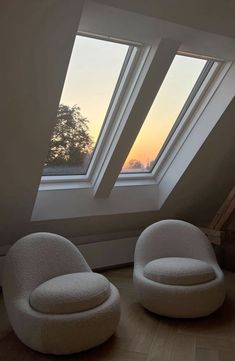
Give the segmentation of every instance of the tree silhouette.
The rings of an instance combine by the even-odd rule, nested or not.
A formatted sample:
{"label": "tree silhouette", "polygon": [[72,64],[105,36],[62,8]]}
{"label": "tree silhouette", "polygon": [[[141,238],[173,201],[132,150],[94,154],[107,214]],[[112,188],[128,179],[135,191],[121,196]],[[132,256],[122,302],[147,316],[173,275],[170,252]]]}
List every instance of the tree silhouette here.
{"label": "tree silhouette", "polygon": [[134,159],[131,159],[128,163],[128,167],[126,168],[131,169],[144,169],[144,165],[138,160]]}
{"label": "tree silhouette", "polygon": [[82,116],[80,112],[80,108],[76,105],[70,107],[66,105],[60,104],[58,110],[56,123],[54,127],[52,135],[49,146],[49,150],[46,161],[45,165],[67,165],[82,164],[86,156],[90,154],[93,148],[93,140],[89,134],[88,119]]}

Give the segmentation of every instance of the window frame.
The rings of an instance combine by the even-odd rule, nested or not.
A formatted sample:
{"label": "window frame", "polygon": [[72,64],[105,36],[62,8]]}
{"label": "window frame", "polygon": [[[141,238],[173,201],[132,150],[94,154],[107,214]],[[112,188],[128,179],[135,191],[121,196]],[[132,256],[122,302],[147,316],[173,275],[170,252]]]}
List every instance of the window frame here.
{"label": "window frame", "polygon": [[213,81],[224,67],[225,63],[220,59],[198,56],[196,55],[180,51],[176,53],[178,54],[197,58],[201,58],[207,60],[207,62],[204,67],[178,116],[175,121],[173,126],[161,148],[159,153],[155,159],[154,164],[151,171],[145,172],[120,173],[118,179],[119,182],[138,181],[141,179],[146,182],[146,180],[156,180],[159,172],[164,165],[164,163],[176,144],[179,140],[179,138],[184,131],[188,127],[188,123],[190,123],[191,116],[200,105],[201,100],[206,93]]}
{"label": "window frame", "polygon": [[[211,68],[215,62],[215,60],[199,57],[195,55],[188,54],[178,51],[176,55],[187,56],[187,57],[201,59],[206,60],[205,64],[186,100],[177,117],[174,122],[172,127],[165,140],[162,146],[153,161],[154,163],[152,167],[149,171],[140,172],[134,172],[134,170],[129,172],[120,172],[119,177],[122,175],[132,175],[136,174],[142,176],[145,174],[153,174],[153,171],[157,166],[158,161],[171,138],[175,132],[180,123],[183,121],[184,115],[190,106],[193,100],[199,91],[204,82]],[[144,125],[146,118],[143,123]],[[157,94],[156,98],[159,95]]]}
{"label": "window frame", "polygon": [[[81,189],[88,188],[93,189],[97,180],[98,175],[107,155],[111,153],[109,137],[111,133],[111,138],[113,141],[114,135],[119,138],[123,135],[117,130],[120,124],[120,121],[115,124],[115,115],[119,107],[123,105],[125,95],[128,89],[132,91],[134,87],[136,80],[142,73],[144,64],[145,64],[150,52],[156,41],[150,40],[139,42],[130,40],[122,39],[118,37],[108,36],[88,31],[78,30],[77,35],[86,36],[103,40],[125,44],[129,46],[128,54],[130,53],[127,61],[127,55],[125,60],[111,99],[93,154],[88,167],[86,175],[66,175],[42,176],[39,189]],[[129,186],[158,184],[158,176],[164,167],[167,160],[175,145],[179,141],[181,133],[184,133],[184,127],[187,128],[188,119],[184,119],[192,117],[186,114],[193,113],[200,105],[200,100],[206,92],[214,78],[223,66],[222,60],[214,57],[198,55],[191,52],[178,49],[177,54],[205,59],[211,62],[220,62],[221,66],[214,67],[214,72],[210,77],[206,76],[201,85],[195,90],[196,96],[193,93],[193,99],[190,99],[190,103],[170,137],[168,136],[156,160],[154,166],[150,172],[128,173],[120,173],[116,179],[114,186]],[[129,102],[129,95],[126,101]]]}
{"label": "window frame", "polygon": [[[121,120],[116,123],[115,116],[120,105],[122,105],[128,86],[132,92],[137,78],[141,73],[144,65],[149,55],[152,45],[128,41],[110,37],[101,36],[98,34],[79,32],[76,34],[79,35],[130,45],[128,51],[106,113],[93,154],[88,167],[86,175],[64,175],[42,176],[40,185],[42,189],[93,188],[101,166],[110,150],[108,139],[111,133],[111,140],[118,130]],[[193,57],[202,58],[208,61],[207,62],[183,107],[161,149],[155,160],[155,163],[151,171],[147,172],[131,173],[120,173],[117,178],[114,186],[135,186],[140,184],[147,185],[158,184],[158,177],[159,173],[164,167],[166,161],[187,125],[190,120],[189,114],[193,113],[200,104],[200,100],[206,92],[213,80],[222,68],[224,63],[219,59],[193,54],[179,50],[176,54]],[[126,102],[130,101],[128,96]]]}
{"label": "window frame", "polygon": [[92,180],[97,169],[97,165],[102,157],[104,150],[107,137],[115,122],[115,114],[119,106],[122,101],[129,83],[133,81],[133,73],[135,76],[136,70],[136,65],[145,58],[149,50],[149,47],[143,47],[143,44],[139,42],[129,41],[108,36],[104,36],[97,34],[82,31],[78,31],[76,36],[82,36],[100,40],[123,44],[129,46],[127,53],[111,98],[94,148],[92,156],[89,162],[86,174],[66,175],[43,175],[41,178],[41,185],[52,184],[57,185],[63,183],[67,183],[69,187],[75,182],[79,188],[92,187]]}
{"label": "window frame", "polygon": [[[234,97],[235,67],[235,53],[234,40],[188,27],[154,18],[144,16],[93,2],[85,2],[79,26],[79,31],[98,36],[118,40],[122,39],[129,43],[137,43],[144,48],[151,47],[157,39],[167,38],[181,43],[178,51],[194,55],[206,54],[208,59],[225,61],[219,70],[214,73],[207,86],[205,86],[194,100],[195,107],[190,107],[187,112],[188,120],[183,128],[181,122],[157,163],[162,165],[153,170],[153,175],[145,174],[139,180],[139,175],[130,176],[128,180],[118,178],[109,195],[102,199],[94,197],[94,177],[89,180],[81,180],[81,176],[60,176],[55,180],[42,180],[37,195],[31,219],[35,221],[78,218],[92,216],[122,214],[151,211],[157,212],[167,199],[194,157],[214,127],[219,121],[223,113]],[[97,162],[95,170],[97,173],[101,164]],[[108,150],[105,143],[104,151]]]}
{"label": "window frame", "polygon": [[106,199],[95,198],[91,188],[83,187],[77,187],[76,183],[46,184],[42,184],[39,188],[31,219],[31,221],[36,221],[77,218],[83,217],[105,215],[113,215],[117,214],[152,211],[156,212],[161,208],[194,157],[214,127],[220,119],[223,113],[234,96],[235,66],[232,62],[227,62],[222,64],[220,69],[214,74],[204,96],[203,95],[198,107],[190,115],[190,120],[186,128],[179,138],[174,149],[167,158],[163,166],[160,170],[155,180],[123,182],[117,181],[110,196]]}

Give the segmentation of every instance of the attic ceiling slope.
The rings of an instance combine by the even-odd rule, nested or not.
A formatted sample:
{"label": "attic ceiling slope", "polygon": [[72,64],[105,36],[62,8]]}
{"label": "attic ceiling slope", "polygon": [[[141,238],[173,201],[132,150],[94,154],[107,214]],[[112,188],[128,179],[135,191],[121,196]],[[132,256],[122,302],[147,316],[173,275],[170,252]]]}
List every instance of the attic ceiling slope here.
{"label": "attic ceiling slope", "polygon": [[173,22],[198,29],[226,36],[235,38],[234,16],[235,12],[235,2],[231,0],[222,1],[218,0],[178,0],[176,1],[168,0],[94,0],[95,2],[100,3],[149,16],[163,19],[168,21]]}
{"label": "attic ceiling slope", "polygon": [[67,68],[82,9],[83,1],[71,0],[66,1],[61,0],[53,1],[25,0],[21,1],[1,1],[0,21],[1,47],[3,51],[0,58],[1,78],[0,86],[1,100],[0,110],[1,120],[1,127],[0,131],[2,135],[0,148],[1,160],[1,175],[0,184],[1,192],[0,211],[1,217],[0,238],[2,244],[12,242],[17,228],[29,222],[40,181],[43,165],[46,155],[51,131],[57,110],[63,83]]}
{"label": "attic ceiling slope", "polygon": [[234,165],[235,159],[235,147],[234,136],[235,126],[234,122],[235,108],[235,96],[233,98],[218,122],[198,152],[174,189],[160,212],[163,217],[168,217],[173,213],[175,218],[183,219],[201,226],[207,227],[213,218],[226,197],[235,183],[235,169]]}

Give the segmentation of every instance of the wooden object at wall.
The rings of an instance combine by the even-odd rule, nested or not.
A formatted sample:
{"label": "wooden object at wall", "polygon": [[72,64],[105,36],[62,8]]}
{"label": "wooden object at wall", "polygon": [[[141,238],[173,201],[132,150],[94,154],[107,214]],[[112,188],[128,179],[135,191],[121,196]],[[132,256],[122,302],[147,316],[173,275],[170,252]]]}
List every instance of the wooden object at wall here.
{"label": "wooden object at wall", "polygon": [[226,240],[229,238],[229,234],[224,229],[224,227],[227,222],[235,209],[235,185],[217,212],[215,216],[208,227],[209,228],[201,228],[201,229],[208,237],[210,241],[214,244],[220,245],[222,241]]}
{"label": "wooden object at wall", "polygon": [[211,229],[219,231],[223,229],[224,226],[229,219],[233,212],[235,208],[235,187],[233,187],[233,188],[227,197],[222,205],[219,209],[212,221],[209,227]]}
{"label": "wooden object at wall", "polygon": [[201,231],[204,232],[210,241],[212,243],[216,245],[220,245],[223,239],[224,239],[224,235],[225,235],[223,231],[219,231],[208,228],[206,228],[200,227]]}

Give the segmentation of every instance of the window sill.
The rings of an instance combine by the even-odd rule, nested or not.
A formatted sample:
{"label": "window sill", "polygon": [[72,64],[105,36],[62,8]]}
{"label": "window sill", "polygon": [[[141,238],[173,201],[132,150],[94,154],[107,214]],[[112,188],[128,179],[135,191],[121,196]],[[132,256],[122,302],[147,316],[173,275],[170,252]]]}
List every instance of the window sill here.
{"label": "window sill", "polygon": [[[127,185],[128,184],[116,185],[110,195],[108,199],[96,198],[95,199],[92,187],[88,188],[76,188],[68,187],[68,185],[63,188],[46,189],[40,186],[36,200],[32,216],[30,221],[37,221],[57,219],[62,219],[75,218],[105,215],[133,213],[138,212],[153,211],[158,209],[158,195],[156,183],[151,184]],[[49,185],[44,186],[49,188]]]}

